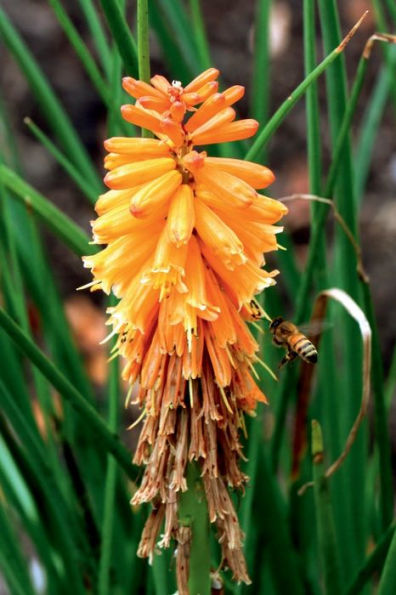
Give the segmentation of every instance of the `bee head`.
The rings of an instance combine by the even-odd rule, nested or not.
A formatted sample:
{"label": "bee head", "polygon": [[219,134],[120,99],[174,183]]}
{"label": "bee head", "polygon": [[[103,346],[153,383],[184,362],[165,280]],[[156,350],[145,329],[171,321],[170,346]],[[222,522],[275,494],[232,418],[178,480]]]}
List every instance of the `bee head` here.
{"label": "bee head", "polygon": [[274,331],[283,321],[283,318],[281,317],[277,317],[272,320],[272,321],[269,328],[270,331]]}

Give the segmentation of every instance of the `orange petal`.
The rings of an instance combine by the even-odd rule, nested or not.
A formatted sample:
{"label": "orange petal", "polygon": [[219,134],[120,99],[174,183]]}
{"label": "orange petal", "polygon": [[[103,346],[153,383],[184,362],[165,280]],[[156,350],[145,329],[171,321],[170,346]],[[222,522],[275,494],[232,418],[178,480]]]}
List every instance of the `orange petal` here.
{"label": "orange petal", "polygon": [[124,189],[138,185],[149,181],[160,176],[165,173],[175,169],[176,165],[174,159],[165,157],[124,165],[119,167],[107,174],[104,179],[105,184],[112,189]]}
{"label": "orange petal", "polygon": [[167,221],[167,228],[170,241],[179,246],[188,242],[191,236],[195,221],[194,198],[193,192],[190,186],[184,183],[176,192],[174,195],[169,209]]}
{"label": "orange petal", "polygon": [[144,96],[139,99],[139,105],[146,109],[153,110],[158,111],[156,112],[162,113],[167,110],[168,110],[170,106],[170,101],[166,98],[161,98],[148,96]]}
{"label": "orange petal", "polygon": [[[126,154],[110,153],[104,157],[104,168],[110,171],[121,166],[128,164],[132,164],[146,160],[153,159],[157,155],[147,155],[143,154],[135,156],[133,156]],[[168,151],[168,155],[170,154]],[[160,157],[160,155],[157,156]]]}
{"label": "orange petal", "polygon": [[94,239],[96,243],[108,244],[123,235],[139,233],[138,232],[143,229],[145,234],[149,233],[148,229],[154,233],[158,227],[162,228],[164,224],[164,216],[166,212],[156,214],[156,217],[141,220],[132,216],[129,211],[129,203],[113,209],[96,219],[92,224]]}
{"label": "orange petal", "polygon": [[144,155],[148,157],[154,157],[169,156],[169,148],[166,144],[159,140],[146,138],[113,137],[104,141],[104,146],[107,151],[122,154],[126,154],[132,157]]}
{"label": "orange petal", "polygon": [[132,197],[137,191],[141,186],[140,185],[133,188],[129,188],[125,190],[110,190],[105,193],[100,195],[95,205],[95,210],[99,216],[104,214],[116,208],[121,206],[128,207],[130,201]]}
{"label": "orange petal", "polygon": [[220,314],[218,318],[210,323],[213,329],[215,335],[220,346],[224,348],[227,344],[231,344],[235,343],[237,336],[228,304],[225,298],[224,291],[221,287],[217,278],[211,269],[207,267],[205,271],[206,275],[206,286],[208,298],[211,302],[220,308]]}
{"label": "orange petal", "polygon": [[183,120],[186,110],[186,108],[185,104],[180,101],[176,101],[174,102],[173,102],[169,110],[171,115],[172,119],[179,123]]}
{"label": "orange petal", "polygon": [[130,95],[136,99],[146,96],[156,97],[163,100],[166,99],[163,93],[144,81],[138,80],[131,77],[124,77],[122,80],[122,85],[124,90]]}
{"label": "orange petal", "polygon": [[258,193],[250,208],[250,216],[255,220],[270,224],[275,223],[281,219],[284,215],[288,213],[288,208],[284,204],[279,201]]}
{"label": "orange petal", "polygon": [[185,349],[183,360],[183,375],[186,379],[191,378],[196,378],[202,375],[202,364],[205,341],[204,328],[204,323],[198,318],[197,325],[197,334],[191,337],[190,346],[189,350]]}
{"label": "orange petal", "polygon": [[200,137],[210,133],[214,130],[221,129],[225,125],[233,121],[236,117],[236,113],[234,109],[230,107],[227,107],[214,116],[195,130],[193,132],[190,136],[194,144],[204,144],[199,141]]}
{"label": "orange petal", "polygon": [[198,199],[195,200],[195,209],[196,217],[195,226],[198,233],[203,242],[211,247],[214,253],[220,255],[222,260],[227,268],[234,269],[236,265],[242,264],[246,261],[246,257],[243,252],[243,245],[235,234],[214,212]]}
{"label": "orange petal", "polygon": [[180,124],[174,121],[170,118],[163,118],[160,125],[162,133],[168,136],[175,146],[180,147],[184,142],[185,136],[182,128]]}
{"label": "orange petal", "polygon": [[155,289],[160,289],[160,293],[159,300],[162,301],[164,297],[168,296],[173,286],[180,292],[184,293],[188,290],[183,282],[187,253],[187,245],[178,248],[170,241],[166,229],[164,228],[157,243],[152,266],[150,270],[140,279],[143,284],[149,284]]}
{"label": "orange petal", "polygon": [[141,188],[133,197],[130,204],[130,212],[136,217],[148,217],[155,214],[156,211],[162,210],[182,182],[182,177],[179,171],[170,171],[156,178]]}
{"label": "orange petal", "polygon": [[187,93],[194,92],[201,88],[205,84],[214,80],[218,78],[220,71],[214,68],[209,68],[203,72],[191,81],[183,90]]}
{"label": "orange petal", "polygon": [[194,144],[199,145],[227,142],[244,139],[252,136],[256,133],[258,126],[257,120],[247,119],[245,120],[241,120],[234,122],[227,123],[220,127],[198,135],[194,136]]}
{"label": "orange petal", "polygon": [[187,105],[192,106],[202,102],[212,95],[217,92],[218,88],[218,82],[213,81],[206,84],[201,88],[195,92],[188,93],[184,92],[181,97],[182,101]]}
{"label": "orange petal", "polygon": [[211,96],[199,107],[195,113],[193,113],[185,125],[185,129],[189,132],[193,132],[197,128],[213,117],[213,116],[226,107],[226,103],[223,94],[216,93]]}
{"label": "orange petal", "polygon": [[114,289],[117,296],[122,295],[128,287],[130,282],[131,276],[135,275],[151,255],[159,238],[159,234],[157,229],[157,233],[135,233],[128,236],[122,236],[115,240],[100,252],[94,255],[83,258],[84,266],[92,269],[92,273],[96,279],[101,280],[102,284],[102,290],[108,294],[113,286],[118,286]]}
{"label": "orange petal", "polygon": [[160,119],[158,115],[152,113],[137,105],[131,105],[130,104],[121,106],[121,110],[122,116],[125,120],[133,124],[146,129],[150,130],[154,132],[160,132]]}
{"label": "orange petal", "polygon": [[158,90],[167,95],[171,87],[171,85],[169,81],[164,77],[160,75],[156,75],[151,78],[151,84]]}
{"label": "orange petal", "polygon": [[258,164],[242,160],[229,158],[218,158],[212,157],[205,160],[206,166],[214,167],[240,178],[254,188],[258,189],[267,187],[276,179],[272,171],[266,167]]}
{"label": "orange petal", "polygon": [[220,278],[228,287],[231,291],[231,295],[235,296],[239,308],[241,308],[245,302],[249,302],[253,299],[254,295],[260,292],[267,287],[275,284],[273,278],[277,273],[277,271],[269,272],[261,269],[256,265],[250,261],[245,264],[239,266],[232,271],[227,268],[219,257],[214,252],[210,246],[200,241],[201,250],[205,258]]}
{"label": "orange petal", "polygon": [[248,206],[253,202],[257,194],[254,189],[242,180],[230,174],[204,165],[193,174],[198,183],[203,183],[215,193],[222,197],[225,202],[230,197],[232,202],[238,201]]}
{"label": "orange petal", "polygon": [[[201,252],[196,237],[192,236],[188,246],[188,252],[186,266],[186,275],[185,282],[188,288],[188,293],[186,297],[187,303],[191,305],[194,309],[198,310],[198,316],[207,320],[212,320],[217,318],[219,309],[208,302],[205,286],[205,277],[204,264],[201,256]],[[191,328],[187,322],[186,329]],[[197,327],[193,324],[194,329]]]}
{"label": "orange petal", "polygon": [[245,92],[245,88],[243,86],[239,85],[235,85],[225,90],[222,94],[225,100],[227,106],[233,105],[234,103],[238,101],[243,97]]}
{"label": "orange petal", "polygon": [[202,183],[197,183],[196,185],[195,192],[196,196],[202,200],[208,207],[215,209],[221,213],[225,210],[227,212],[237,209],[236,216],[240,218],[241,214],[240,209],[246,209],[246,202],[240,199],[240,197],[228,194],[226,202],[223,195],[219,192],[219,194],[212,192],[210,184],[206,185]]}
{"label": "orange petal", "polygon": [[205,342],[210,358],[217,383],[222,387],[229,386],[231,382],[232,374],[232,367],[226,350],[222,348],[218,345],[211,328],[208,332],[205,333]]}

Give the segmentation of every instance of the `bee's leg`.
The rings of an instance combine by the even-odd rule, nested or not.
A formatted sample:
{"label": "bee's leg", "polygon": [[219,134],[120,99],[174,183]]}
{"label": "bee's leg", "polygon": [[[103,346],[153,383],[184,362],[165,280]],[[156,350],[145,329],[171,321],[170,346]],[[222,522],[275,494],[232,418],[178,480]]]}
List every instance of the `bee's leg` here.
{"label": "bee's leg", "polygon": [[288,363],[294,360],[297,356],[297,354],[291,350],[289,349],[279,364],[278,368],[280,369],[282,367]]}

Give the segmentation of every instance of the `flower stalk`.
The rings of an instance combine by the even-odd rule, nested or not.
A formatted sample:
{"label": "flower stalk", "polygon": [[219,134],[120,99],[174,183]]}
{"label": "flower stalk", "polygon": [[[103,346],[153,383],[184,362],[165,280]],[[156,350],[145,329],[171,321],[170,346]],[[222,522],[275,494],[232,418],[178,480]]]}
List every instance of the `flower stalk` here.
{"label": "flower stalk", "polygon": [[[148,0],[137,0],[137,33],[138,67],[139,79],[148,83],[150,79],[150,63],[149,40],[149,21]],[[148,138],[152,136],[149,130],[142,128],[142,137]]]}
{"label": "flower stalk", "polygon": [[[189,545],[188,574],[188,587],[190,595],[196,594],[205,595],[210,595],[210,527],[207,504],[203,486],[200,476],[199,468],[196,463],[192,463],[188,466],[187,473],[187,491],[182,494],[180,498],[179,511],[179,523],[181,527],[189,529],[188,534],[191,530]],[[179,557],[179,564],[184,562]]]}

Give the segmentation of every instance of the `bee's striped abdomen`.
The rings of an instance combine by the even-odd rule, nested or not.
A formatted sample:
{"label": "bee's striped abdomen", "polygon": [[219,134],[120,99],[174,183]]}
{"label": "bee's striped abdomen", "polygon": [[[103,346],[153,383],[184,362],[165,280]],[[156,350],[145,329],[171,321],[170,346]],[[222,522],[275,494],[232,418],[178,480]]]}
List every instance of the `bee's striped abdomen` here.
{"label": "bee's striped abdomen", "polygon": [[292,350],[300,357],[305,361],[312,363],[317,363],[317,351],[315,347],[311,341],[301,333],[299,333],[290,338],[289,343]]}

